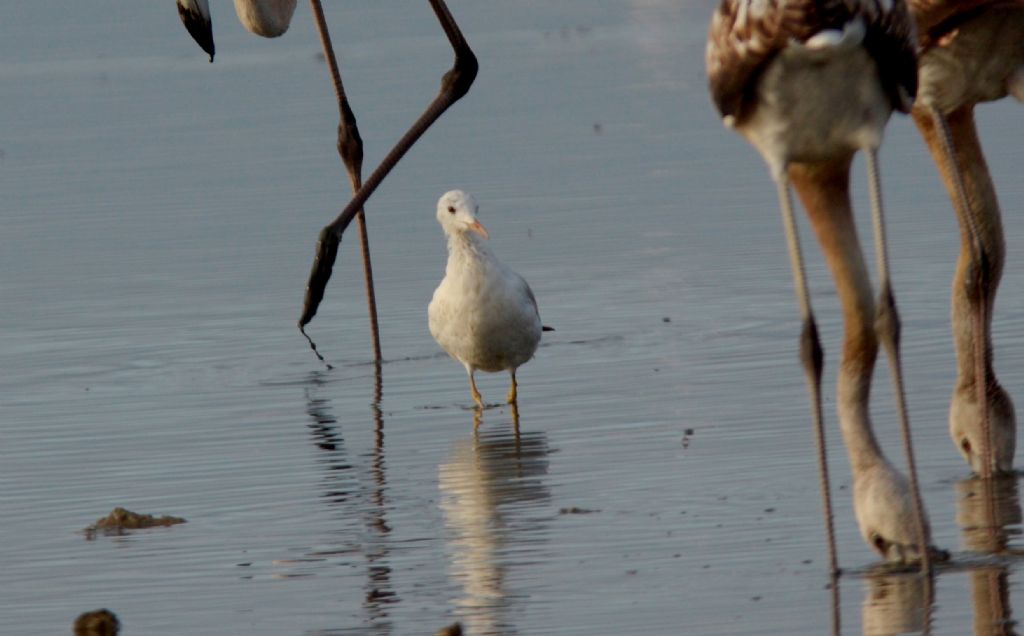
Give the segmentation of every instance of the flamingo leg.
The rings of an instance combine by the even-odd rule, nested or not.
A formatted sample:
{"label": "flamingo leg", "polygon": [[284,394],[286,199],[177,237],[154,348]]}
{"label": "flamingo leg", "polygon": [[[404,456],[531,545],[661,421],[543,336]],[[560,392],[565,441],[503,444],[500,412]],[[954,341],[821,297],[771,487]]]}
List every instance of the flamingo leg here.
{"label": "flamingo leg", "polygon": [[906,458],[913,510],[920,549],[922,572],[927,576],[930,572],[928,542],[918,481],[904,387],[900,353],[900,321],[893,294],[888,262],[887,244],[877,156],[877,149],[868,147],[865,151],[867,163],[880,292],[875,320],[875,331],[889,358],[894,392]]}
{"label": "flamingo leg", "polygon": [[443,76],[440,91],[421,115],[388,153],[377,168],[373,171],[337,218],[322,229],[319,236],[314,260],[307,285],[302,314],[298,322],[300,329],[310,322],[315,315],[329,280],[343,232],[362,208],[365,202],[404,155],[439,117],[452,105],[467,93],[475,78],[478,70],[477,60],[443,0],[429,0],[432,7],[454,51],[455,59],[452,68]]}
{"label": "flamingo leg", "polygon": [[[311,9],[326,61],[332,78],[340,114],[338,129],[337,149],[348,173],[353,194],[357,194],[362,184],[361,174],[363,155],[363,145],[354,114],[351,108],[345,92],[339,67],[320,0],[310,0]],[[358,224],[363,263],[374,359],[378,362],[382,360],[380,344],[378,320],[369,243],[364,210],[360,207],[356,215]]]}
{"label": "flamingo leg", "polygon": [[829,475],[823,418],[821,391],[821,381],[823,366],[823,354],[808,291],[805,271],[794,214],[788,179],[784,172],[776,177],[780,207],[782,214],[796,293],[802,320],[802,332],[800,342],[800,357],[806,378],[811,400],[812,416],[817,452],[830,571],[835,576],[839,571],[835,539]]}

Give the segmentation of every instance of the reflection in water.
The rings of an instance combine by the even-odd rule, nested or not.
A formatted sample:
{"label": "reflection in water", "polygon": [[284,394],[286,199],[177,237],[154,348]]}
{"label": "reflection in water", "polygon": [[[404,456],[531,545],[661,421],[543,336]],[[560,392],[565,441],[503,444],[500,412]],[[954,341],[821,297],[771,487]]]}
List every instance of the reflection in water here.
{"label": "reflection in water", "polygon": [[979,636],[1014,636],[1018,633],[1013,628],[1012,614],[1009,600],[1008,568],[1001,566],[995,567],[979,568],[971,572],[972,600],[974,611],[974,635]]}
{"label": "reflection in water", "polygon": [[830,583],[829,587],[831,606],[831,636],[840,636],[841,632],[841,615],[840,610],[841,606],[840,597],[840,572],[833,572],[830,576]]}
{"label": "reflection in water", "polygon": [[866,592],[862,610],[863,636],[893,636],[901,634],[912,634],[927,633],[930,598],[930,580],[921,576],[919,572],[869,576],[865,578]]}
{"label": "reflection in water", "polygon": [[[390,546],[388,539],[391,529],[387,522],[386,513],[388,508],[383,421],[380,405],[382,394],[382,379],[380,363],[375,364],[374,400],[371,407],[375,436],[374,449],[368,454],[369,464],[366,470],[353,471],[336,418],[331,413],[330,400],[314,397],[315,391],[306,389],[307,413],[312,420],[308,425],[315,445],[327,454],[319,461],[325,469],[324,481],[326,486],[323,496],[330,506],[342,508],[344,519],[362,519],[367,532],[361,533],[363,544],[356,546],[342,546],[340,552],[359,551],[366,557],[367,576],[363,606],[367,612],[365,624],[373,626],[373,633],[390,634],[387,607],[400,600],[394,590],[391,580],[392,569],[389,563]],[[310,383],[313,387],[324,385],[324,374],[318,372],[311,375]],[[364,474],[369,476],[369,484],[362,479]],[[318,551],[315,556],[323,556],[323,551]]]}
{"label": "reflection in water", "polygon": [[1019,534],[1022,515],[1019,500],[1017,482],[1015,476],[996,477],[988,481],[973,477],[961,481],[956,484],[957,502],[957,520],[963,534],[964,547],[975,552],[998,553],[1008,549],[1010,537]]}
{"label": "reflection in water", "polygon": [[519,434],[517,426],[493,431],[474,430],[473,437],[456,443],[447,462],[439,467],[439,485],[442,495],[440,504],[449,533],[450,573],[463,587],[462,597],[456,601],[457,612],[471,634],[508,634],[516,632],[508,616],[514,596],[507,591],[506,574],[512,561],[523,563],[522,552],[533,549],[550,519],[546,512],[531,515],[531,510],[546,508],[551,496],[546,481],[549,451],[545,434],[541,431]]}
{"label": "reflection in water", "polygon": [[[1022,517],[1016,480],[1015,476],[993,478],[987,481],[977,478],[969,478],[956,484],[957,500],[957,520],[961,528],[964,547],[972,551],[988,553],[1002,553],[1008,551],[1010,536],[1018,534]],[[971,576],[975,636],[990,635],[1010,636],[1016,634],[1013,628],[1011,607],[1009,603],[1008,568],[1004,565],[989,566],[972,569]]]}
{"label": "reflection in water", "polygon": [[[1022,516],[1019,501],[1016,476],[987,480],[974,477],[957,483],[957,520],[961,528],[964,548],[972,552],[990,554],[1004,554],[1015,551],[1010,547],[1010,539],[1018,534]],[[867,577],[867,593],[863,607],[864,635],[879,636],[914,633],[928,634],[930,627],[930,582],[916,573],[894,573]],[[1015,636],[1009,600],[1008,564],[993,561],[988,563],[970,567],[974,616],[974,635],[979,636]]]}

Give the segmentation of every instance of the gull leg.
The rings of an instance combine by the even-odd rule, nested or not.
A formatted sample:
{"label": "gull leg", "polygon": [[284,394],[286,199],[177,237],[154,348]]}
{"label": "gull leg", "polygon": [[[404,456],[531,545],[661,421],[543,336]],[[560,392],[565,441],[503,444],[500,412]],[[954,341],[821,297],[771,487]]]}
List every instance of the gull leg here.
{"label": "gull leg", "polygon": [[880,290],[875,321],[875,330],[887,353],[890,363],[893,386],[905,451],[913,508],[921,558],[922,572],[927,576],[930,572],[930,565],[928,539],[925,529],[924,514],[919,488],[908,414],[907,412],[899,346],[900,342],[900,322],[892,290],[888,264],[887,245],[876,148],[867,148],[865,154],[867,159],[869,183]]}
{"label": "gull leg", "polygon": [[515,369],[510,372],[511,376],[511,386],[507,395],[507,402],[514,405],[517,404],[517,382],[516,378]]}
{"label": "gull leg", "polygon": [[800,345],[800,357],[805,374],[811,399],[812,414],[817,450],[824,519],[826,528],[830,572],[834,575],[839,572],[835,540],[829,476],[822,411],[821,380],[823,365],[823,354],[807,288],[805,272],[794,215],[788,180],[784,172],[776,176],[779,198],[793,275],[796,295],[799,304],[803,324]]}
{"label": "gull leg", "polygon": [[467,367],[468,375],[470,384],[471,394],[477,406],[481,408],[484,406],[482,397],[476,386],[474,374],[475,370],[470,367]]}
{"label": "gull leg", "polygon": [[301,329],[312,320],[321,301],[335,261],[342,234],[353,218],[391,170],[432,124],[453,104],[467,93],[477,74],[478,64],[476,58],[443,0],[429,0],[432,7],[454,51],[455,59],[452,68],[443,76],[440,91],[424,112],[401,138],[362,185],[349,203],[336,219],[321,230],[304,298],[303,311],[298,323]]}

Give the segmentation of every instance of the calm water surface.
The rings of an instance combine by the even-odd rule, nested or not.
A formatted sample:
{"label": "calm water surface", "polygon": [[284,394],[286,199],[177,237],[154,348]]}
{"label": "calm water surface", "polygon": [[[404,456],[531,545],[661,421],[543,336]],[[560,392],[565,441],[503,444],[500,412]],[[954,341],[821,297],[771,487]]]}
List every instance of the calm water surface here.
{"label": "calm water surface", "polygon": [[[837,609],[829,592],[806,396],[794,349],[799,326],[772,185],[756,153],[720,125],[707,99],[702,67],[705,26],[714,2],[453,2],[452,8],[481,60],[481,74],[471,93],[431,130],[368,204],[386,358],[379,387],[372,367],[357,251],[348,238],[312,333],[336,368],[319,366],[294,328],[317,232],[347,201],[347,181],[334,150],[336,108],[305,5],[285,38],[267,42],[243,33],[228,2],[213,3],[219,58],[210,66],[179,24],[171,3],[21,3],[7,8],[0,29],[0,242],[0,511],[0,633],[65,634],[77,613],[105,605],[119,614],[127,634],[425,634],[459,619],[471,634],[823,634],[838,610],[844,634],[920,633],[924,628],[921,581],[896,574],[868,575],[877,561],[858,537],[848,494],[850,479],[830,399],[841,329],[838,306],[816,248],[808,244],[809,270],[828,355],[828,405],[842,577]],[[947,315],[957,236],[951,208],[910,121],[894,119],[883,152],[894,274],[904,319],[907,380],[923,489],[937,542],[955,553],[956,565],[937,576],[931,634],[989,634],[994,620],[1024,612],[1018,559],[986,557],[974,484],[946,436],[946,407],[954,371]],[[487,409],[477,431],[463,370],[439,351],[426,329],[426,305],[443,272],[446,248],[433,211],[439,194],[456,186],[475,193],[497,252],[530,281],[553,332],[521,374],[519,435],[506,408]],[[371,166],[432,97],[451,54],[426,4],[359,1],[328,8]],[[1024,383],[1024,274],[1017,254],[1024,243],[1020,108],[1001,103],[980,109],[980,125],[1006,216],[1010,257],[996,313],[997,366],[1019,404]],[[78,531],[115,507],[187,517],[186,525],[88,541]],[[901,458],[887,373],[879,369],[874,404],[876,427],[888,455]],[[1009,548],[1021,550],[1019,498],[1013,480],[998,493]],[[505,376],[484,376],[479,383],[487,400],[504,395]],[[862,166],[857,164],[857,207],[867,209]]]}

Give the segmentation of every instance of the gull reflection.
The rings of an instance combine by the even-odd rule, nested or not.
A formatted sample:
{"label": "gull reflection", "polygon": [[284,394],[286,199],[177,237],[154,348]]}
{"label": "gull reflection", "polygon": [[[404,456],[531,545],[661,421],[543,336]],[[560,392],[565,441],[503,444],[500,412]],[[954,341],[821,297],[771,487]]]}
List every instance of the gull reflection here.
{"label": "gull reflection", "polygon": [[[966,549],[984,553],[1003,553],[1008,551],[1010,536],[1018,533],[1022,517],[1017,484],[1015,475],[984,480],[974,477],[956,483],[957,503],[957,520],[961,528],[963,544]],[[974,635],[1015,636],[1009,599],[1008,567],[1004,564],[996,564],[971,569],[972,600],[974,609]]]}
{"label": "gull reflection", "polygon": [[516,595],[510,593],[507,578],[509,570],[528,560],[527,556],[536,550],[550,516],[546,509],[551,496],[545,480],[549,451],[546,436],[543,432],[518,433],[518,426],[491,431],[475,428],[471,438],[461,440],[454,445],[447,462],[439,466],[439,485],[442,495],[440,505],[448,531],[451,577],[462,586],[462,596],[455,601],[457,612],[470,634],[515,634],[509,615]]}

